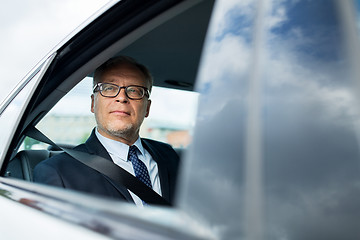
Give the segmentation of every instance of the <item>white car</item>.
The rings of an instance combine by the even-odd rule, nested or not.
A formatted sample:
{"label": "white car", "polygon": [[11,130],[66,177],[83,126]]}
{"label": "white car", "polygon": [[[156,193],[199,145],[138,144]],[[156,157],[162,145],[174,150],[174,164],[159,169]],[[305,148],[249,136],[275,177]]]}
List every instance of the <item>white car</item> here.
{"label": "white car", "polygon": [[[359,99],[360,93],[359,9],[357,1],[287,1],[189,0],[149,1],[126,0],[111,2],[89,22],[51,52],[23,79],[0,106],[0,239],[267,239],[327,239],[360,239],[360,198],[360,114]],[[59,151],[38,140],[27,137],[34,126],[59,145],[77,145],[87,138],[95,123],[90,111],[91,78],[94,69],[115,55],[128,55],[147,66],[153,74],[155,88],[153,93],[154,117],[144,124],[141,135],[169,142],[181,154],[181,168],[175,206],[171,208],[150,205],[140,208],[132,204],[69,190],[34,183],[32,173],[36,164]]]}

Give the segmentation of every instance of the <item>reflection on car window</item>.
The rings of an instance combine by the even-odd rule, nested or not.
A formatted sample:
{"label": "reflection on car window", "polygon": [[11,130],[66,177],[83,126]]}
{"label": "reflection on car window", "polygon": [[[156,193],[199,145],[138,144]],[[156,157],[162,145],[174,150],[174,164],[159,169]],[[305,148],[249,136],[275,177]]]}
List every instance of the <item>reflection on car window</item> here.
{"label": "reflection on car window", "polygon": [[[358,73],[359,55],[356,51],[360,40],[350,41],[342,33],[339,10],[341,5],[348,5],[349,1],[269,1],[268,11],[256,19],[260,23],[252,28],[246,26],[255,17],[250,9],[256,9],[247,1],[225,1],[218,1],[214,16],[222,16],[213,19],[210,29],[214,29],[208,36],[205,55],[202,61],[198,82],[199,90],[202,95],[199,105],[199,117],[195,131],[196,141],[196,150],[190,152],[183,168],[194,172],[185,174],[183,197],[186,201],[180,204],[195,216],[199,216],[218,226],[225,226],[219,231],[223,239],[238,239],[243,237],[250,239],[358,239],[360,234],[354,223],[359,217],[360,182],[359,167],[359,134],[354,127],[360,118],[356,87],[349,66],[354,62]],[[345,51],[348,47],[356,57],[348,59]],[[213,207],[203,208],[203,202],[213,203]],[[221,189],[221,196],[214,190]],[[248,34],[253,34],[254,41]]]}
{"label": "reflection on car window", "polygon": [[[144,120],[139,136],[169,143],[176,148],[183,148],[188,146],[191,140],[191,130],[194,125],[198,97],[198,93],[157,87],[154,87],[150,97],[152,101],[150,116]],[[89,136],[96,124],[95,119],[90,110],[91,106],[92,78],[88,77],[82,81],[63,98],[59,102],[36,127],[55,142],[61,144],[69,144],[76,145],[84,142]],[[28,140],[26,144],[26,148],[46,148],[42,144],[36,141]]]}

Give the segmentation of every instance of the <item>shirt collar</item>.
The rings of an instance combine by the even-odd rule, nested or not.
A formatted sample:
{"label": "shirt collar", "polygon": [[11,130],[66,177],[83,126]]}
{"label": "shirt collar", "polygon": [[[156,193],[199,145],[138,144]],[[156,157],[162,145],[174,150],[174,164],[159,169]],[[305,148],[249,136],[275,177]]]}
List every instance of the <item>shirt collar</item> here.
{"label": "shirt collar", "polygon": [[132,145],[135,145],[138,149],[139,150],[141,155],[145,155],[145,151],[141,141],[141,140],[140,136],[135,143]]}
{"label": "shirt collar", "polygon": [[[127,158],[130,146],[121,142],[110,139],[106,137],[105,137],[99,133],[97,127],[95,133],[101,143],[109,153],[110,155],[114,155],[125,161],[128,161]],[[140,136],[133,145],[135,145],[138,149],[141,155],[145,156],[145,152],[140,138]]]}

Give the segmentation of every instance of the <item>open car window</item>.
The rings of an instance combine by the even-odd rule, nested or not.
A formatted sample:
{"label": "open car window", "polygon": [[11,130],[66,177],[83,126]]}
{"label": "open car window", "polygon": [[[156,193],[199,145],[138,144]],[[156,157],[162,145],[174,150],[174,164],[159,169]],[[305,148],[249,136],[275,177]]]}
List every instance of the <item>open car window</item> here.
{"label": "open car window", "polygon": [[[17,137],[12,140],[12,152],[8,153],[10,160],[4,175],[32,181],[31,174],[38,161],[25,165],[30,167],[28,172],[22,173],[24,167],[21,163],[22,150],[50,150],[49,146],[41,141],[28,137],[27,130],[32,127],[36,127],[54,142],[60,145],[75,146],[85,142],[96,125],[95,118],[91,111],[92,77],[93,71],[111,57],[122,55],[132,57],[149,68],[154,80],[154,84],[150,98],[152,102],[149,117],[145,118],[140,131],[140,137],[156,140],[170,144],[181,154],[181,149],[187,148],[191,144],[199,95],[195,90],[195,81],[214,1],[201,1],[195,2],[187,1],[177,4],[175,0],[171,3],[160,3],[158,7],[163,8],[163,12],[153,5],[141,6],[144,11],[144,15],[138,16],[131,21],[127,20],[115,21],[111,14],[100,20],[104,26],[113,25],[107,30],[103,29],[96,34],[92,31],[88,31],[89,36],[82,32],[76,37],[76,41],[71,41],[58,50],[57,56],[42,79],[38,88],[34,89],[34,94],[30,102],[29,109],[19,128]],[[118,4],[119,12],[128,13],[123,9],[134,10],[132,4]],[[92,39],[91,43],[87,39]],[[138,7],[134,8],[139,11]]]}

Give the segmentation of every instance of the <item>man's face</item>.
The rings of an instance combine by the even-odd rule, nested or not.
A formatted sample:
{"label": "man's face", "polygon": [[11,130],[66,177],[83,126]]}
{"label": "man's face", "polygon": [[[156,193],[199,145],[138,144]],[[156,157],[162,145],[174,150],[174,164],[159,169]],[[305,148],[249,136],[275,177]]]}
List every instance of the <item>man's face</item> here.
{"label": "man's face", "polygon": [[[138,100],[132,100],[128,98],[125,93],[125,89],[121,89],[119,94],[114,98],[103,97],[98,91],[91,96],[92,101],[91,110],[95,115],[96,120],[99,132],[104,136],[114,140],[120,141],[130,145],[135,142],[139,135],[139,130],[144,118],[148,116],[151,102],[146,96],[142,99]],[[104,73],[101,77],[101,82],[106,83],[112,83],[122,87],[124,86],[135,85],[143,86],[147,88],[150,87],[142,72],[134,66],[130,64],[120,64]]]}

